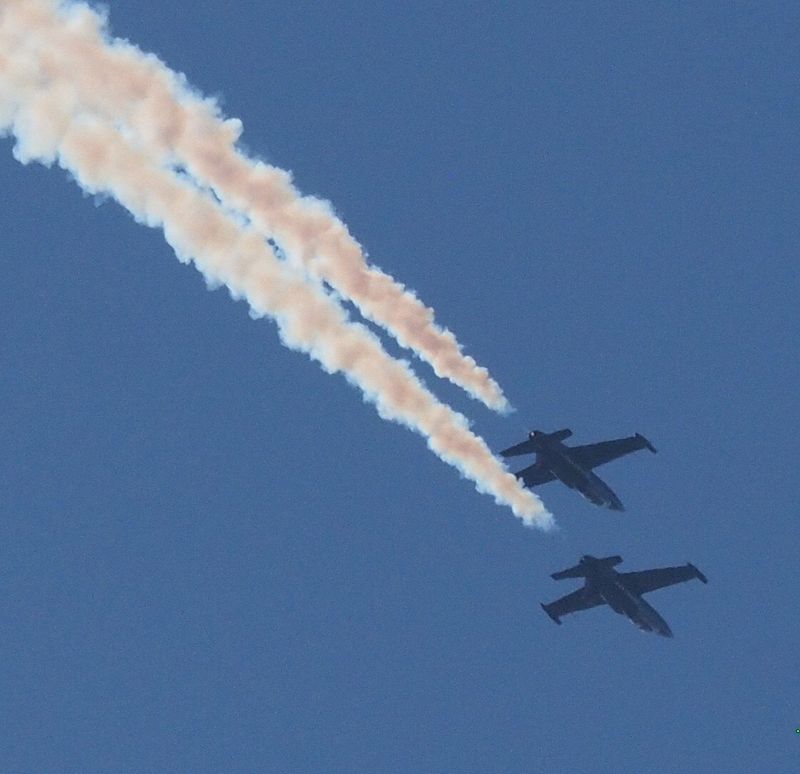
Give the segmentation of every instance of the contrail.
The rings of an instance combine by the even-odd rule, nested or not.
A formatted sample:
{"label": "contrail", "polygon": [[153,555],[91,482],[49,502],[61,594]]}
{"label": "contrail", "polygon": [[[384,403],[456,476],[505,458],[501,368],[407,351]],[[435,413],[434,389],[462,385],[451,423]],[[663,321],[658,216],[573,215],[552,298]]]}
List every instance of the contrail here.
{"label": "contrail", "polygon": [[29,34],[39,36],[46,67],[56,72],[69,68],[72,87],[82,93],[82,101],[101,114],[122,124],[127,133],[158,148],[163,163],[181,166],[202,185],[210,186],[223,204],[242,213],[257,229],[278,243],[289,259],[299,264],[314,278],[323,281],[356,304],[363,316],[385,328],[402,345],[429,362],[437,375],[450,380],[493,409],[504,412],[511,409],[499,386],[473,358],[463,354],[454,334],[435,325],[433,313],[413,293],[384,272],[367,263],[365,253],[325,201],[301,195],[292,185],[290,173],[247,157],[235,147],[242,128],[238,119],[224,120],[215,101],[198,97],[180,77],[154,56],[109,35],[105,19],[81,2],[60,7],[54,0],[39,0],[35,23],[29,26]]}
{"label": "contrail", "polygon": [[402,423],[424,436],[432,450],[501,504],[508,505],[524,522],[547,528],[553,520],[540,501],[505,470],[479,437],[470,432],[465,418],[437,400],[414,375],[406,363],[390,358],[375,335],[362,325],[349,321],[343,308],[316,283],[310,283],[302,271],[277,259],[261,234],[182,175],[159,164],[145,148],[133,145],[117,125],[81,102],[79,93],[72,87],[69,67],[59,74],[41,69],[40,52],[30,45],[29,24],[48,3],[1,0],[0,13],[0,132],[16,137],[15,156],[21,161],[59,162],[90,193],[110,193],[141,222],[161,229],[182,262],[192,261],[211,284],[226,284],[233,296],[246,299],[256,315],[273,317],[287,346],[308,353],[330,372],[341,371],[377,408],[382,417]]}

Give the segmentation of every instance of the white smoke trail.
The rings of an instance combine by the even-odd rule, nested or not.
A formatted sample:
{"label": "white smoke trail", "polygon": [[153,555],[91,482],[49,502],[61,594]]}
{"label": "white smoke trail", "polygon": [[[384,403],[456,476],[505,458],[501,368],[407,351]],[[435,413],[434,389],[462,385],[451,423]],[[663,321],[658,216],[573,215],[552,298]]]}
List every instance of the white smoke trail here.
{"label": "white smoke trail", "polygon": [[69,3],[60,10],[54,0],[36,3],[43,9],[27,34],[40,37],[48,68],[57,73],[69,68],[73,87],[81,92],[83,102],[123,126],[128,133],[158,149],[163,162],[180,165],[201,184],[210,186],[225,205],[240,212],[267,236],[275,239],[291,261],[295,261],[319,281],[324,280],[343,296],[352,300],[364,316],[387,329],[402,344],[430,363],[437,375],[449,379],[494,409],[505,413],[510,407],[498,384],[470,357],[463,354],[454,334],[435,325],[432,310],[424,306],[416,295],[382,271],[368,264],[362,249],[325,201],[300,196],[287,172],[248,158],[234,147],[242,130],[239,120],[224,120],[215,101],[198,97],[187,86],[183,78],[167,68],[160,60],[121,40],[110,39],[104,18],[82,3]]}
{"label": "white smoke trail", "polygon": [[135,148],[112,123],[97,116],[81,102],[66,71],[59,79],[41,69],[40,57],[25,31],[38,10],[36,1],[1,0],[0,15],[0,131],[16,136],[15,156],[22,161],[57,162],[72,173],[86,191],[110,193],[141,222],[162,229],[181,260],[192,260],[210,282],[225,284],[234,296],[246,298],[256,314],[273,317],[287,346],[309,353],[329,372],[341,371],[376,405],[381,416],[404,424],[426,437],[430,449],[476,483],[479,490],[492,494],[498,502],[509,506],[525,523],[548,527],[552,518],[533,494],[523,489],[492,455],[482,440],[469,431],[465,418],[437,401],[415,377],[406,364],[387,355],[377,338],[361,325],[349,322],[343,309],[316,284],[309,284],[303,274],[277,260],[259,233],[223,210],[221,206],[186,179],[162,167],[140,148]]}

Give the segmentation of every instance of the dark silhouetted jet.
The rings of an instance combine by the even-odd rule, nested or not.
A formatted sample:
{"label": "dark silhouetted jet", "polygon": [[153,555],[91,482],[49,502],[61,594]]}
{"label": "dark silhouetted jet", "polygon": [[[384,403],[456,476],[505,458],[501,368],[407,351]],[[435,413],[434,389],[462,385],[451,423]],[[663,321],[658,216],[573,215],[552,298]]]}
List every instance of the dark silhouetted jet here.
{"label": "dark silhouetted jet", "polygon": [[626,616],[642,630],[656,633],[667,638],[673,636],[669,626],[654,608],[642,599],[642,595],[660,588],[697,578],[707,584],[707,578],[691,563],[682,566],[661,568],[637,572],[619,573],[613,568],[623,560],[619,555],[599,559],[586,554],[575,567],[552,574],[554,580],[569,578],[586,578],[585,586],[549,604],[540,605],[552,620],[559,624],[561,616],[607,603],[615,612]]}
{"label": "dark silhouetted jet", "polygon": [[569,487],[577,490],[592,503],[620,511],[625,510],[618,497],[603,480],[593,473],[592,469],[635,451],[646,448],[655,454],[656,450],[648,440],[640,434],[629,437],[576,447],[568,447],[562,442],[573,434],[571,430],[563,429],[549,434],[538,430],[530,432],[527,440],[500,452],[501,456],[508,457],[536,453],[536,463],[514,474],[528,487],[533,487],[558,479]]}

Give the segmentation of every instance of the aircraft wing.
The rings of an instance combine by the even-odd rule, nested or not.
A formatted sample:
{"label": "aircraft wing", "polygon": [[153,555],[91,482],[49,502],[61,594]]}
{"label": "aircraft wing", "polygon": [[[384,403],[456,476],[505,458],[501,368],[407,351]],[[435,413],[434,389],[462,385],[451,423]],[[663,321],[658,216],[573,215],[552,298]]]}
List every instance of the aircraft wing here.
{"label": "aircraft wing", "polygon": [[556,476],[548,469],[541,466],[537,463],[521,470],[514,474],[517,478],[522,480],[526,487],[531,487],[546,483],[555,480]]}
{"label": "aircraft wing", "polygon": [[707,579],[694,565],[688,564],[683,566],[662,568],[636,572],[620,573],[619,577],[626,589],[635,595],[639,595],[665,587],[697,578],[707,584]]}
{"label": "aircraft wing", "polygon": [[535,453],[537,450],[537,446],[533,440],[529,439],[527,440],[501,451],[500,454],[503,457],[509,457]]}
{"label": "aircraft wing", "polygon": [[637,434],[630,437],[569,448],[569,457],[586,470],[600,466],[620,457],[639,450],[647,448],[655,453],[655,449],[644,436]]}
{"label": "aircraft wing", "polygon": [[559,624],[558,619],[563,615],[588,609],[605,603],[601,596],[596,592],[592,591],[588,591],[585,586],[549,604],[542,604],[544,611]]}

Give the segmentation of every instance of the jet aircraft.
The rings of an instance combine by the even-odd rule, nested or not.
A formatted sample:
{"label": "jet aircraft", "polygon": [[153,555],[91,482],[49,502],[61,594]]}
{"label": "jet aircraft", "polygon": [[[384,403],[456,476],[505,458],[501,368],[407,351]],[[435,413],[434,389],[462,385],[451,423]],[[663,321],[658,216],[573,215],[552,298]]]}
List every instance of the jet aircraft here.
{"label": "jet aircraft", "polygon": [[572,430],[564,429],[549,434],[538,430],[529,433],[528,439],[500,452],[501,456],[508,457],[536,453],[535,464],[514,473],[528,487],[533,487],[558,479],[567,486],[577,490],[587,499],[596,505],[605,506],[613,510],[623,511],[624,507],[620,500],[607,484],[591,470],[624,455],[646,448],[655,454],[656,450],[645,437],[638,433],[630,437],[573,447],[566,446],[563,441],[572,435]]}
{"label": "jet aircraft", "polygon": [[561,616],[607,603],[616,612],[626,616],[643,631],[654,632],[665,637],[673,637],[669,626],[656,610],[643,599],[642,595],[660,588],[697,578],[707,584],[707,577],[692,564],[635,572],[619,573],[613,568],[623,560],[619,555],[599,559],[589,555],[584,555],[577,566],[550,575],[555,580],[570,578],[586,578],[585,586],[551,603],[540,605],[554,622],[561,625]]}

